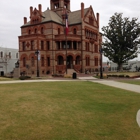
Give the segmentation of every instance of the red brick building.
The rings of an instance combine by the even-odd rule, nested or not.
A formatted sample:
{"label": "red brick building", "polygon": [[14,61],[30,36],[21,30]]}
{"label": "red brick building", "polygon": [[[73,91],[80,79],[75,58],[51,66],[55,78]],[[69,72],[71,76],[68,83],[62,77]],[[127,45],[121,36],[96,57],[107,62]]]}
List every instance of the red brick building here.
{"label": "red brick building", "polygon": [[[71,11],[70,6],[70,0],[50,0],[50,8],[43,12],[41,3],[38,5],[38,9],[36,8],[30,7],[30,19],[27,23],[27,19],[28,18],[24,17],[24,25],[21,26],[21,36],[19,36],[19,44],[20,66],[20,72],[23,72],[31,76],[35,76],[37,72],[37,62],[38,62],[39,74],[40,76],[44,76],[49,73],[54,74],[61,74],[68,73],[70,69],[74,70],[77,72],[85,72],[86,70],[93,71],[98,71],[100,64],[100,56],[99,49],[101,41],[101,36],[99,32],[99,12],[95,15],[91,5],[89,8],[84,8],[84,3],[81,3],[81,9],[76,11]],[[65,34],[66,20],[66,13],[68,18],[68,35]],[[37,55],[35,55],[35,51],[39,50],[39,62],[37,59]]]}

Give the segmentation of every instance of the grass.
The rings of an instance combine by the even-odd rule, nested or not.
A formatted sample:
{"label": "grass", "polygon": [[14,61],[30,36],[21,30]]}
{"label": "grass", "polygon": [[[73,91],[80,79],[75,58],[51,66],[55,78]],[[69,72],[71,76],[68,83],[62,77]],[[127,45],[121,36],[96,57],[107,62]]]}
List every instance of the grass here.
{"label": "grass", "polygon": [[136,122],[136,114],[140,107],[140,94],[135,93],[95,83],[86,81],[76,81],[74,82],[54,82],[34,83],[6,84],[0,85],[0,140],[134,140],[139,140],[140,136],[140,129]]}

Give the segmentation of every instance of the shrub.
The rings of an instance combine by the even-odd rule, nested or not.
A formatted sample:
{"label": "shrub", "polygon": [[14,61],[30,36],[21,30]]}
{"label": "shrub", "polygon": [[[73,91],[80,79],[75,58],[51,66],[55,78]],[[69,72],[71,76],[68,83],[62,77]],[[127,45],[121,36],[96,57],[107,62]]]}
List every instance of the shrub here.
{"label": "shrub", "polygon": [[20,76],[19,79],[21,80],[30,79],[32,77],[28,76]]}
{"label": "shrub", "polygon": [[119,77],[124,77],[124,75],[119,75]]}
{"label": "shrub", "polygon": [[126,78],[130,78],[130,76],[128,75],[126,75]]}

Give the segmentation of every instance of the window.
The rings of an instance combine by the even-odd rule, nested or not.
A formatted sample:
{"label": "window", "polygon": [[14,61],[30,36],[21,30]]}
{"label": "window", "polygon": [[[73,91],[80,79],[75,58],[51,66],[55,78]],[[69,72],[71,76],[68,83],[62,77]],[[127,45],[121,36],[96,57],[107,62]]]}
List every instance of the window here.
{"label": "window", "polygon": [[44,50],[44,41],[41,41],[41,50]]}
{"label": "window", "polygon": [[47,66],[50,66],[50,57],[47,57]]}
{"label": "window", "polygon": [[34,50],[34,41],[32,39],[31,44],[31,50]]}
{"label": "window", "polygon": [[73,41],[73,49],[76,50],[77,48],[77,42],[75,41]]}
{"label": "window", "polygon": [[36,27],[34,33],[37,34],[37,30]]}
{"label": "window", "polygon": [[47,50],[50,50],[50,42],[48,41],[46,42],[47,46]]}
{"label": "window", "polygon": [[28,34],[31,34],[31,30],[30,31],[29,29]]}
{"label": "window", "polygon": [[23,61],[23,67],[26,67],[26,58],[24,56]]}
{"label": "window", "polygon": [[77,56],[76,59],[76,65],[79,65],[80,63],[80,56]]}
{"label": "window", "polygon": [[9,52],[9,58],[11,58],[11,52]]}
{"label": "window", "polygon": [[41,66],[44,66],[44,57],[41,57]]}
{"label": "window", "polygon": [[22,50],[25,51],[26,49],[25,42],[22,42]]}
{"label": "window", "polygon": [[63,65],[63,61],[64,63],[63,58],[62,56],[58,56],[58,65]]}
{"label": "window", "polygon": [[95,66],[98,66],[98,58],[95,58]]}
{"label": "window", "polygon": [[75,27],[73,30],[73,34],[77,34],[77,31]]}
{"label": "window", "polygon": [[16,53],[16,58],[18,58],[18,53]]}
{"label": "window", "polygon": [[31,57],[31,66],[34,66],[35,64],[35,62],[34,57]]}
{"label": "window", "polygon": [[41,30],[41,34],[44,34],[44,30],[42,26]]}
{"label": "window", "polygon": [[99,46],[95,45],[95,52],[98,53],[98,47]]}
{"label": "window", "polygon": [[86,42],[86,51],[90,51],[90,48],[89,43]]}
{"label": "window", "polygon": [[1,52],[0,55],[1,59],[3,56],[3,52]]}
{"label": "window", "polygon": [[86,66],[90,66],[90,58],[88,57],[86,57]]}
{"label": "window", "polygon": [[58,34],[60,34],[60,28],[58,28]]}

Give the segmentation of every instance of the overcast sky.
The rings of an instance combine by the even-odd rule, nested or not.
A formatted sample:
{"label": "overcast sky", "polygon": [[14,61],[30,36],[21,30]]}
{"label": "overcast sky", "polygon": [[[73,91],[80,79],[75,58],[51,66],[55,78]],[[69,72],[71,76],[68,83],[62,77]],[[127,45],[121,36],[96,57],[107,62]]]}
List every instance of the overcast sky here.
{"label": "overcast sky", "polygon": [[[50,9],[50,0],[23,0],[25,1],[17,0],[0,0],[1,1],[0,6],[0,46],[10,48],[18,48],[18,38],[21,34],[21,32],[20,28],[23,24],[23,17],[27,17],[27,21],[29,21],[30,11],[29,9],[31,5],[34,9],[36,7],[38,10],[38,4],[42,4],[42,11],[44,11],[49,7]],[[110,18],[115,12],[119,13],[123,13],[123,17],[131,17],[129,18],[135,17],[139,19],[138,21],[140,21],[140,0],[97,0],[71,0],[71,11],[75,11],[80,9],[81,7],[81,2],[83,2],[85,6],[85,8],[89,7],[91,5],[94,11],[95,15],[98,13],[100,14],[100,32],[102,32],[101,29],[103,26],[107,26],[108,23]]]}

